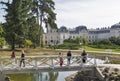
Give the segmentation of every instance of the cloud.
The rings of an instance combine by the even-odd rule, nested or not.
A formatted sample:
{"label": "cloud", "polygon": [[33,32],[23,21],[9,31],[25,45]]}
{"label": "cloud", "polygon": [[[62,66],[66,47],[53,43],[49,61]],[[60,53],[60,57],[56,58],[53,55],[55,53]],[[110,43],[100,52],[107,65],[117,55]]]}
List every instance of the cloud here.
{"label": "cloud", "polygon": [[[100,27],[111,26],[111,25],[119,22],[120,20],[120,0],[54,0],[55,2],[55,9],[56,7],[55,11],[57,14],[57,21],[56,21],[58,25],[59,28],[60,26],[64,25],[70,28],[80,25],[85,25],[89,28],[95,28]],[[3,22],[4,20],[3,15],[6,13],[0,10],[0,23],[1,21]]]}
{"label": "cloud", "polygon": [[[80,24],[86,25],[90,28],[96,27],[100,27],[109,26],[118,22],[119,22],[120,18],[120,4],[119,6],[120,0],[57,0],[58,2],[56,2],[56,6],[54,7],[56,7],[57,17],[57,22],[59,27],[63,25],[65,25],[69,27],[73,27],[77,25],[82,25]],[[62,2],[59,3],[59,1],[60,1]]]}

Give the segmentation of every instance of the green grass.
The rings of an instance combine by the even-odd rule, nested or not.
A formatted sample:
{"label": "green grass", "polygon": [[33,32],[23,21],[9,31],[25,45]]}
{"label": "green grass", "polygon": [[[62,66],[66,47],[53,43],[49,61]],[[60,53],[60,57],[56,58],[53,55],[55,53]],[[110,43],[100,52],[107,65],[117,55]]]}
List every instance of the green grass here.
{"label": "green grass", "polygon": [[[63,50],[57,50],[45,48],[38,48],[34,49],[30,48],[24,48],[26,55],[26,56],[33,55],[41,55],[39,54],[40,52],[44,54],[46,53],[47,55],[50,54],[48,55],[54,54],[58,54],[60,52],[64,53],[65,55],[69,49]],[[103,52],[106,52],[106,49],[102,49],[94,48],[86,46],[82,46],[82,49],[83,47],[86,51],[87,52],[91,54],[98,54],[107,55],[116,55],[120,56],[120,54],[113,54],[112,52],[118,52],[119,53],[120,51],[120,49],[112,49],[112,50],[111,54],[108,52],[108,54]],[[0,56],[10,56],[12,51],[6,51],[0,50]],[[17,51],[15,52],[17,56],[20,56],[21,52],[22,51],[19,51],[23,49],[17,49]],[[83,51],[81,50],[74,50],[76,51],[72,50],[72,53],[74,53],[74,52],[79,54]]]}
{"label": "green grass", "polygon": [[[83,48],[87,51],[98,51],[103,52],[107,52],[107,49],[94,48],[86,46],[81,47]],[[120,50],[120,49],[111,49],[112,51],[110,52],[118,52],[119,54]],[[108,50],[108,52],[109,52],[109,51]]]}
{"label": "green grass", "polygon": [[105,51],[105,49],[101,49],[89,47],[87,46],[83,46],[83,48],[87,51]]}
{"label": "green grass", "polygon": [[120,60],[113,59],[109,61],[111,62],[109,63],[114,64],[120,64]]}

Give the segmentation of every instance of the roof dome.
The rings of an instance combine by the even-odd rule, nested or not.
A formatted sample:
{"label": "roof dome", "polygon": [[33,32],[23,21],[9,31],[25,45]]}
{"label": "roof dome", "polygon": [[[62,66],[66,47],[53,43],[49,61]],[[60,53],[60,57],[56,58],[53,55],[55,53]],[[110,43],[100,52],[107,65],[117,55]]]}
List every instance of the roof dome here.
{"label": "roof dome", "polygon": [[57,31],[62,32],[68,32],[67,28],[65,26],[61,26],[59,30]]}
{"label": "roof dome", "polygon": [[87,27],[83,25],[76,27],[76,30],[79,31],[83,30],[83,29],[87,30]]}
{"label": "roof dome", "polygon": [[120,23],[119,23],[112,25],[111,28],[113,29],[120,28]]}

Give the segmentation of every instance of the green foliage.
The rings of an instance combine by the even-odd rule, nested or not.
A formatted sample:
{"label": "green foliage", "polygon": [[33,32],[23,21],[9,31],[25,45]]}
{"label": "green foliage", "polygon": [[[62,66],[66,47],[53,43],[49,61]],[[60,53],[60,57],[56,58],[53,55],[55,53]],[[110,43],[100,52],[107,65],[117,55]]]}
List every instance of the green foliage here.
{"label": "green foliage", "polygon": [[0,25],[0,37],[2,35],[3,31],[2,27]]}
{"label": "green foliage", "polygon": [[[25,42],[25,39],[29,39],[31,40],[32,38],[32,42],[34,42],[36,44],[38,40],[37,37],[38,39],[38,28],[35,28],[39,26],[36,26],[36,17],[35,19],[34,14],[31,13],[31,9],[33,8],[32,4],[32,0],[14,0],[11,2],[3,2],[5,1],[1,2],[1,3],[7,7],[3,8],[6,12],[7,14],[5,16],[6,22],[4,23],[4,27],[3,27],[5,32],[5,36],[7,43],[13,48],[11,49],[15,49],[15,45],[18,45],[19,47],[23,47]],[[30,39],[30,32],[31,34],[32,37]],[[30,30],[31,28],[31,32]]]}
{"label": "green foliage", "polygon": [[32,44],[31,40],[25,40],[25,46],[29,48]]}
{"label": "green foliage", "polygon": [[115,64],[120,64],[120,60],[116,59],[112,59],[111,61],[110,59],[110,63]]}
{"label": "green foliage", "polygon": [[67,43],[63,44],[54,46],[54,48],[59,49],[70,49],[73,50],[71,49],[75,50],[79,49],[80,46],[78,44],[72,43]]}
{"label": "green foliage", "polygon": [[[64,44],[58,45],[55,47],[58,49],[79,49],[80,46],[85,45],[88,43],[87,39],[83,37],[79,38],[78,36],[75,40],[70,38],[69,39],[65,39],[64,42]],[[81,43],[81,44],[80,45],[80,43]]]}
{"label": "green foliage", "polygon": [[39,41],[39,45],[42,46],[41,42],[42,44],[42,38],[43,30],[44,24],[47,29],[48,26],[52,28],[57,28],[57,24],[55,23],[56,17],[56,13],[54,13],[54,8],[55,10],[54,6],[55,4],[53,0],[33,0],[33,7],[32,11],[35,16],[36,14],[38,24],[40,25],[38,31],[39,29],[39,36],[38,37]]}
{"label": "green foliage", "polygon": [[88,44],[88,40],[86,38],[82,37],[81,38],[77,37],[75,40],[70,38],[69,39],[65,39],[64,42],[65,43],[71,43],[80,44],[80,43],[84,45],[87,45]]}
{"label": "green foliage", "polygon": [[87,45],[88,44],[88,40],[84,37],[82,37],[81,40],[83,44],[83,45]]}
{"label": "green foliage", "polygon": [[81,38],[77,37],[75,40],[77,44],[79,44],[81,40]]}
{"label": "green foliage", "polygon": [[58,79],[59,73],[57,72],[47,72],[49,73],[44,74],[46,73],[36,73],[32,74],[34,73],[20,74],[11,74],[7,75],[10,79],[10,81],[39,81],[37,80],[42,81],[56,81]]}
{"label": "green foliage", "polygon": [[0,48],[2,48],[4,46],[5,42],[5,38],[1,37],[0,38]]}
{"label": "green foliage", "polygon": [[[55,23],[56,17],[56,13],[54,11],[55,8],[54,7],[55,4],[53,0],[14,0],[10,1],[8,0],[7,2],[3,0],[2,2],[1,0],[1,4],[4,5],[3,8],[6,12],[6,13],[5,17],[6,21],[3,25],[3,29],[5,33],[5,38],[7,42],[13,50],[14,48],[15,50],[15,46],[18,46],[20,48],[24,46],[25,40],[26,39],[30,39],[33,44],[34,48],[35,47],[38,45],[44,46],[43,43],[43,35],[41,35],[45,32],[43,32],[43,28],[45,25],[47,29],[48,25],[53,28],[57,28],[57,24]],[[0,34],[2,30],[0,28]]]}
{"label": "green foliage", "polygon": [[[30,8],[30,6],[28,5],[30,1],[20,0],[14,0],[11,2],[2,2],[2,4],[3,4],[7,7],[3,9],[8,13],[5,15],[6,22],[4,24],[4,28],[6,40],[8,43],[9,44],[10,44],[13,50],[15,48],[15,44],[19,44],[19,45],[24,43],[26,31],[27,31],[27,26],[26,19],[30,16],[28,12],[29,12]],[[29,6],[26,6],[27,5]]]}
{"label": "green foliage", "polygon": [[109,38],[110,41],[115,44],[117,39],[116,37],[113,37]]}
{"label": "green foliage", "polygon": [[79,44],[77,42],[79,41],[75,42],[77,41],[72,39],[68,38],[70,39],[66,39],[65,38],[64,43],[72,43]]}
{"label": "green foliage", "polygon": [[5,38],[1,35],[3,34],[3,30],[1,26],[0,27],[0,48],[2,48],[3,47],[5,43]]}
{"label": "green foliage", "polygon": [[34,77],[33,74],[13,74],[9,75],[6,76],[9,76],[11,81],[34,81]]}
{"label": "green foliage", "polygon": [[102,40],[97,40],[92,43],[95,44],[101,44],[108,45],[112,45],[111,41],[108,39],[104,39]]}
{"label": "green foliage", "polygon": [[36,21],[35,17],[32,17],[27,20],[28,25],[28,29],[27,36],[26,38],[32,41],[33,45],[33,47],[37,47],[35,46],[38,45],[39,41],[38,36],[39,32],[38,34],[39,31],[38,30],[39,26],[37,22]]}
{"label": "green foliage", "polygon": [[119,49],[120,48],[119,44],[120,46],[119,42],[120,44],[120,37],[112,37],[108,39],[98,40],[94,41],[93,43],[89,43],[88,47],[89,46],[94,48],[98,48],[109,49]]}

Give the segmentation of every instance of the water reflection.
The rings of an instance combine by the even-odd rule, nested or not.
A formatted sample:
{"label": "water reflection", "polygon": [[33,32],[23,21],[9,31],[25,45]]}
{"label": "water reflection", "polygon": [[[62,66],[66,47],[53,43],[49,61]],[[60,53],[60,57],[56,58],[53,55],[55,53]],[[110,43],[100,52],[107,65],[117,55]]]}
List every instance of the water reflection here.
{"label": "water reflection", "polygon": [[27,73],[29,74],[16,74],[6,75],[10,77],[10,81],[33,81],[34,79],[33,75],[35,74],[31,74]]}
{"label": "water reflection", "polygon": [[38,73],[32,73],[28,74],[30,73],[26,74],[16,74],[6,75],[9,76],[11,81],[65,81],[65,78],[69,75],[77,72],[75,71],[68,71],[64,72],[46,72],[40,73],[42,72]]}
{"label": "water reflection", "polygon": [[38,73],[34,74],[34,76],[35,80],[33,81],[57,81],[57,80],[59,73],[57,72],[46,72],[42,73]]}
{"label": "water reflection", "polygon": [[16,74],[6,75],[10,77],[10,81],[57,81],[59,73],[57,72],[45,72],[43,73],[37,73],[33,74],[33,73],[28,74],[30,73],[26,74]]}

